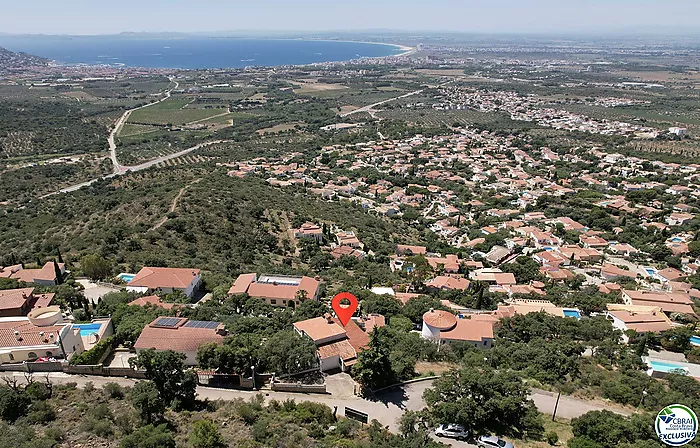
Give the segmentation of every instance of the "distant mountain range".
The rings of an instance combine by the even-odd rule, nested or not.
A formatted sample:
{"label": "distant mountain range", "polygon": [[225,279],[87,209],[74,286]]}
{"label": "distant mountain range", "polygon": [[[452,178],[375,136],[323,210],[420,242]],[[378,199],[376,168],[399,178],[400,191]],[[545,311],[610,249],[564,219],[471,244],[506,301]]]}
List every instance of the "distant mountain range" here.
{"label": "distant mountain range", "polygon": [[0,71],[4,70],[22,68],[26,67],[45,66],[51,61],[48,59],[20,52],[13,52],[2,47],[0,47]]}

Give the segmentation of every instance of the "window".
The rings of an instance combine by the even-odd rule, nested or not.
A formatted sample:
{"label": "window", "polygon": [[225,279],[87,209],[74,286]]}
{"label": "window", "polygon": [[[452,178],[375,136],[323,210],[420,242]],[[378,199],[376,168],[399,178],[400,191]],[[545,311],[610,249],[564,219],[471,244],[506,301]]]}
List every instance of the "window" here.
{"label": "window", "polygon": [[9,355],[9,358],[11,361],[15,359],[13,354],[11,352]]}
{"label": "window", "polygon": [[46,357],[53,357],[53,353],[51,351],[47,351],[46,353]]}
{"label": "window", "polygon": [[270,299],[270,304],[275,305],[276,305],[277,302],[276,299]]}
{"label": "window", "polygon": [[27,355],[29,359],[35,359],[37,358],[37,354],[34,352],[29,352],[28,355]]}
{"label": "window", "polygon": [[487,340],[484,340],[483,343],[484,346],[486,346],[488,342]]}

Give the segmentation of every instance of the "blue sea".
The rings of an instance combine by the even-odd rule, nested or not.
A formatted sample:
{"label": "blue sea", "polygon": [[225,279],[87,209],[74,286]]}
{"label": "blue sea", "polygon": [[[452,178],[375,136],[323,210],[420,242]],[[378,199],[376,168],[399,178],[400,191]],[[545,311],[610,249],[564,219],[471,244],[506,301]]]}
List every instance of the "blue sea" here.
{"label": "blue sea", "polygon": [[381,57],[395,55],[403,52],[400,48],[389,45],[354,42],[303,40],[189,37],[177,38],[131,38],[115,36],[8,36],[0,35],[0,46],[10,50],[23,52],[47,58],[65,64],[104,64],[118,66],[182,69],[237,68],[252,66],[298,65],[311,63],[345,61],[362,57]]}

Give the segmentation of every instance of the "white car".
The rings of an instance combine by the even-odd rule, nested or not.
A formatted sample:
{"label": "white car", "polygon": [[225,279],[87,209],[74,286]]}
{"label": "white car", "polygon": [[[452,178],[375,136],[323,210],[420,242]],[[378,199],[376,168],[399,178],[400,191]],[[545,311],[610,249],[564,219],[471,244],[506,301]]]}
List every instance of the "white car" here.
{"label": "white car", "polygon": [[480,448],[514,448],[513,444],[502,439],[496,436],[490,435],[480,436],[477,440],[477,446]]}
{"label": "white car", "polygon": [[463,426],[454,424],[444,424],[435,429],[435,435],[439,437],[451,438],[459,440],[465,440],[470,436],[466,430]]}

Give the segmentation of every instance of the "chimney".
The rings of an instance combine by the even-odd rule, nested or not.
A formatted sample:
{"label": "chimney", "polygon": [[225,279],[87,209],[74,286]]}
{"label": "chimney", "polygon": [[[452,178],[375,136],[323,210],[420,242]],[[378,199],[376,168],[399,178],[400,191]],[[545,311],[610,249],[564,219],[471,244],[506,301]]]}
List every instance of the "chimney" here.
{"label": "chimney", "polygon": [[17,341],[20,341],[21,339],[19,331],[15,330],[14,331],[14,335]]}
{"label": "chimney", "polygon": [[50,333],[49,336],[49,340],[53,340],[55,337],[54,333]]}
{"label": "chimney", "polygon": [[330,313],[326,313],[325,312],[324,317],[329,325],[330,324],[334,323],[332,319],[332,317]]}

